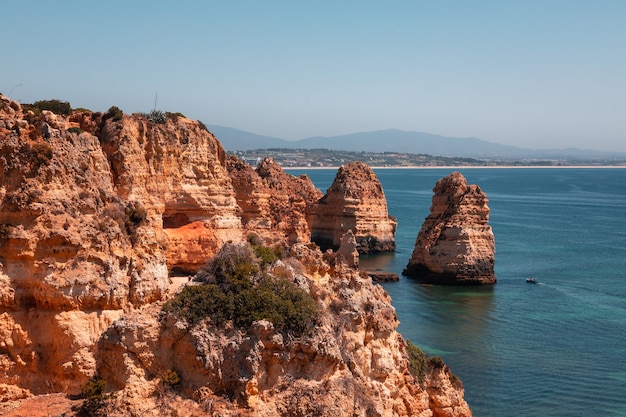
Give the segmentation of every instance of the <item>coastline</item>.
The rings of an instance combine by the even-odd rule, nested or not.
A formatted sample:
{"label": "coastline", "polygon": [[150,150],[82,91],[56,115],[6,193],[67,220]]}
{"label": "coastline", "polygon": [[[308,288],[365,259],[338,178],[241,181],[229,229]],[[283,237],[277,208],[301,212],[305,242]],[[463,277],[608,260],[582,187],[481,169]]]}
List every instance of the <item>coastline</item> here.
{"label": "coastline", "polygon": [[[577,165],[555,166],[530,166],[508,165],[484,166],[466,166],[463,165],[459,166],[371,166],[372,169],[445,169],[626,169],[626,165]],[[292,167],[282,167],[283,170],[336,170],[340,168],[340,166],[327,166],[319,167],[296,166]]]}

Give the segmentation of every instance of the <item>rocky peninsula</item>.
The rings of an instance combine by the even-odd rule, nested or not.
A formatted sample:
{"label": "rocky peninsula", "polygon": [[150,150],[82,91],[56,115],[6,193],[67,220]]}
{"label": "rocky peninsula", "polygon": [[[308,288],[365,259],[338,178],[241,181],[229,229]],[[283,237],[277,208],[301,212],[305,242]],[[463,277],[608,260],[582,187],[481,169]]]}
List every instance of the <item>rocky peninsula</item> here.
{"label": "rocky peninsula", "polygon": [[[52,111],[42,106],[26,106],[0,95],[0,415],[57,416],[79,414],[118,416],[148,415],[213,416],[375,415],[386,416],[471,416],[460,382],[439,357],[429,358],[397,332],[398,321],[388,295],[367,276],[331,252],[322,253],[311,241],[314,228],[308,220],[323,195],[304,177],[290,177],[269,159],[255,170],[235,158],[227,156],[219,141],[200,123],[172,113],[124,114],[114,106],[105,113],[83,110]],[[396,225],[387,218],[384,229],[387,237]],[[369,173],[360,183],[372,183]]]}

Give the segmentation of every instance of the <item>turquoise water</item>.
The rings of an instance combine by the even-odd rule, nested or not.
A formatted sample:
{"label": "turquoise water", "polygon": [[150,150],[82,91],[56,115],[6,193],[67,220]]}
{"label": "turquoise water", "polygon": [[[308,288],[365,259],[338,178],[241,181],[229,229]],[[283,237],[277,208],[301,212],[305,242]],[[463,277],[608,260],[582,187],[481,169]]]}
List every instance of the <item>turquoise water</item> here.
{"label": "turquoise water", "polygon": [[[491,210],[490,222],[496,239],[496,285],[488,288],[423,286],[406,277],[384,286],[391,296],[401,322],[399,331],[430,354],[440,354],[464,383],[466,398],[476,417],[523,416],[569,417],[574,416],[626,416],[626,169],[534,169],[460,169],[469,182],[477,184],[487,193]],[[408,261],[419,229],[429,210],[433,186],[438,179],[450,173],[450,169],[377,169],[376,173],[385,190],[390,214],[398,218],[397,253],[360,260],[362,264],[400,273]],[[307,173],[321,190],[325,191],[334,179],[335,170],[289,170],[291,174]],[[526,284],[525,279],[532,275],[540,281],[539,285]]]}

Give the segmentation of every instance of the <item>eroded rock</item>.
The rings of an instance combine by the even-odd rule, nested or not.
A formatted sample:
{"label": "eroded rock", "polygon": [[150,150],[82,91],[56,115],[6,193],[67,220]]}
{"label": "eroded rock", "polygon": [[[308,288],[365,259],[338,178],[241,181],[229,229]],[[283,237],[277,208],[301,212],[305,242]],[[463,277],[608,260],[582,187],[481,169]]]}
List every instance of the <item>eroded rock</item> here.
{"label": "eroded rock", "polygon": [[497,281],[494,274],[495,254],[495,242],[493,232],[489,223],[489,211],[487,195],[476,185],[469,185],[461,173],[454,172],[436,182],[429,215],[425,220],[417,238],[411,258],[403,274],[415,277],[429,283],[462,285],[469,284],[493,284]]}
{"label": "eroded rock", "polygon": [[311,240],[324,249],[338,249],[341,243],[341,237],[350,229],[354,235],[357,243],[357,248],[360,253],[367,253],[389,251],[395,251],[395,242],[394,237],[397,224],[396,220],[388,214],[386,198],[381,184],[371,168],[363,162],[351,162],[339,168],[333,183],[325,195],[311,211],[309,222],[311,226]]}

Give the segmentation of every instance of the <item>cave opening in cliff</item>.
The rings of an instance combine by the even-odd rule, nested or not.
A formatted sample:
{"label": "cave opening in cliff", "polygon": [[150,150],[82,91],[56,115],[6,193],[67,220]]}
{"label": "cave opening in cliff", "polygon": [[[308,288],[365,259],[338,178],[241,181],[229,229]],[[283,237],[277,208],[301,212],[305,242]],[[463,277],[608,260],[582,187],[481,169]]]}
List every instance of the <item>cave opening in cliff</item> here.
{"label": "cave opening in cliff", "polygon": [[166,216],[164,215],[162,219],[163,221],[163,228],[177,228],[181,227],[190,223],[190,221],[187,215],[183,213],[176,213]]}

